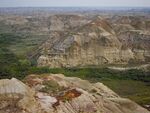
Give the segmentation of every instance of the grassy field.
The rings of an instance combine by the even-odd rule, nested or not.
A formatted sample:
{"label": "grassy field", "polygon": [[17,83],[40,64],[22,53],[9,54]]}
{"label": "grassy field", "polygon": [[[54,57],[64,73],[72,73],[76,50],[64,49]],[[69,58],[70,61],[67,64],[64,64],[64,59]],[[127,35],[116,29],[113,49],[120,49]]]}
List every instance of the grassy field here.
{"label": "grassy field", "polygon": [[49,37],[46,35],[38,35],[28,34],[24,35],[20,34],[4,33],[3,33],[1,34],[0,35],[0,44],[11,51],[15,54],[19,56],[22,55],[26,55],[26,53],[31,51],[36,48],[40,46],[38,45],[42,45],[40,44],[42,43]]}
{"label": "grassy field", "polygon": [[101,80],[102,84],[103,83],[117,93],[121,96],[127,98],[129,98],[134,101],[140,104],[141,105],[150,104],[150,85],[147,83],[139,81],[131,80],[125,80],[109,79],[110,80],[106,79],[105,80]]}
{"label": "grassy field", "polygon": [[25,35],[12,33],[0,33],[0,68],[0,78],[9,78],[14,77],[12,76],[24,78],[20,75],[25,76],[26,72],[24,72],[25,68],[27,70],[28,66],[30,69],[31,63],[33,61],[29,61],[28,58],[28,53],[32,52],[37,48],[38,48],[41,43],[48,38],[46,35],[33,35],[29,34]]}

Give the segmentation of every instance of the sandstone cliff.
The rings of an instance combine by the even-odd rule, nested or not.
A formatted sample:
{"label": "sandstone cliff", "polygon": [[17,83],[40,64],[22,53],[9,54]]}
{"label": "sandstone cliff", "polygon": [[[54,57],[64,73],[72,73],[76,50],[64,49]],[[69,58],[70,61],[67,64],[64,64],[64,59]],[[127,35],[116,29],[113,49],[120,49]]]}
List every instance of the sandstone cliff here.
{"label": "sandstone cliff", "polygon": [[61,74],[51,74],[47,75],[31,75],[29,76],[24,80],[25,84],[18,80],[13,78],[14,79],[8,80],[9,79],[0,80],[0,113],[150,113],[150,112],[133,102],[128,99],[122,98],[114,92],[107,87],[101,83],[89,83],[88,81],[82,80],[78,78],[72,77],[74,78],[66,77]]}

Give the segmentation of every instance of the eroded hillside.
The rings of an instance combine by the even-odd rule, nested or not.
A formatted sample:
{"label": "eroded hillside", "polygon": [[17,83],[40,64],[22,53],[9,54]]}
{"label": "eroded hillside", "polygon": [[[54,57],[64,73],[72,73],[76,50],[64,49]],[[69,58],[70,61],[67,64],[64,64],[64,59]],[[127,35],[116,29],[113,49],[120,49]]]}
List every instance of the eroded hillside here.
{"label": "eroded hillside", "polygon": [[18,80],[14,78],[10,80],[6,79],[0,80],[0,102],[1,100],[0,107],[0,112],[3,113],[148,113],[150,112],[128,99],[122,98],[114,92],[101,83],[97,83],[93,84],[87,81],[79,79],[74,77],[72,78],[66,77],[61,74],[50,74],[48,75],[33,75],[27,76],[25,80],[23,81],[27,84],[25,84]]}
{"label": "eroded hillside", "polygon": [[[10,49],[15,52],[22,51],[30,51],[29,57],[37,57],[38,66],[61,67],[71,67],[92,65],[111,64],[148,63],[150,59],[150,31],[150,17],[146,15],[138,15],[129,14],[131,15],[111,14],[87,14],[52,14],[46,13],[42,14],[38,14],[26,15],[14,15],[6,14],[0,16],[0,33],[11,33],[19,35],[21,39],[20,45],[14,45],[10,46]],[[21,46],[25,44],[25,46]]]}
{"label": "eroded hillside", "polygon": [[[150,44],[150,34],[149,30],[150,28],[148,22],[149,22],[149,18],[137,16],[116,16],[112,17],[96,16],[87,19],[83,16],[79,18],[70,16],[69,20],[76,25],[74,25],[62,20],[63,16],[65,19],[65,16],[59,15],[56,20],[51,19],[52,23],[50,27],[51,31],[51,38],[45,43],[41,46],[42,50],[41,55],[38,60],[38,66],[61,67],[68,67],[85,66],[90,65],[113,64],[117,64],[140,63],[148,63],[150,59],[150,53],[149,49],[150,47],[149,42]],[[67,28],[68,24],[72,26]],[[70,18],[74,18],[75,22]]]}

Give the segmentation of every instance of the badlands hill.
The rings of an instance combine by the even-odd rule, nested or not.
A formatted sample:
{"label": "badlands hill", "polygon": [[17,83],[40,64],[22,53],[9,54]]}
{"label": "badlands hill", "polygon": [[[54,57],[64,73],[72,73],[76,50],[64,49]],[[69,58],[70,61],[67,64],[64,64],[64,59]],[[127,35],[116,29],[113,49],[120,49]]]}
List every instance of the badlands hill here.
{"label": "badlands hill", "polygon": [[72,67],[92,65],[111,64],[118,64],[139,63],[148,63],[150,60],[150,31],[149,33],[150,27],[150,19],[145,17],[127,16],[117,16],[109,17],[95,16],[91,18],[87,18],[79,15],[73,16],[56,15],[51,18],[50,30],[51,32],[51,38],[46,41],[41,47],[42,48],[41,55],[38,59],[38,66],[61,67]]}
{"label": "badlands hill", "polygon": [[64,75],[58,74],[51,74],[47,75],[31,75],[26,77],[24,81],[24,83],[14,78],[10,80],[8,79],[4,79],[0,80],[0,113],[150,113],[150,112],[143,108],[138,105],[132,101],[128,99],[122,98],[114,92],[101,83],[91,83],[87,81],[76,78],[65,77]]}
{"label": "badlands hill", "polygon": [[31,14],[20,15],[18,14],[0,14],[0,33],[11,33],[16,35],[20,37],[21,41],[17,43],[17,45],[10,46],[10,49],[15,52],[17,51],[24,52],[25,50],[29,51],[29,58],[37,58],[38,66],[61,67],[71,67],[107,64],[130,64],[148,63],[150,60],[150,17],[142,12],[140,14],[134,13],[123,12],[117,13],[100,13],[96,14],[88,13],[74,13],[70,14],[66,13],[62,14],[44,13],[36,12]]}

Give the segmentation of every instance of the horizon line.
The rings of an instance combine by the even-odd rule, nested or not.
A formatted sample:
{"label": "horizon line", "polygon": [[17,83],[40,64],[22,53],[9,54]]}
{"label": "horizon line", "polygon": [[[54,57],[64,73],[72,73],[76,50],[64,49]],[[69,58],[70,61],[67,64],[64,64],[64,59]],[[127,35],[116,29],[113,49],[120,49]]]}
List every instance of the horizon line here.
{"label": "horizon line", "polygon": [[0,7],[1,8],[150,8],[150,6],[5,6],[3,7],[4,6]]}

